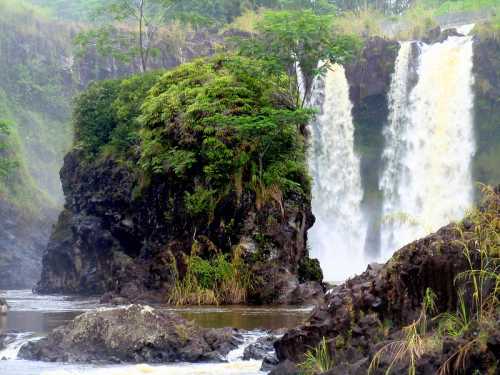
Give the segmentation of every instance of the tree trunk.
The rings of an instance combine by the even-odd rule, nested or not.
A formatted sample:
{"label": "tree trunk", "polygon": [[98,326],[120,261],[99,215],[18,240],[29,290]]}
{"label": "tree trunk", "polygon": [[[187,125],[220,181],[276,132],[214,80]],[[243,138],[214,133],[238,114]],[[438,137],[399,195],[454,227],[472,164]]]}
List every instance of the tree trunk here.
{"label": "tree trunk", "polygon": [[145,0],[141,0],[139,7],[139,46],[141,61],[142,68],[142,72],[146,72],[147,68],[147,62],[144,47],[144,33],[143,29],[144,27],[143,23],[144,19],[144,6]]}

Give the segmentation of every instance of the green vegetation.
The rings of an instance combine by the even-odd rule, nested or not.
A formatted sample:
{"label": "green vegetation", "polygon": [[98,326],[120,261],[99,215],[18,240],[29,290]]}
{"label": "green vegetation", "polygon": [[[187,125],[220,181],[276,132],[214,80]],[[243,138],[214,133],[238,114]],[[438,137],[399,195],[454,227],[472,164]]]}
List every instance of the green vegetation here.
{"label": "green vegetation", "polygon": [[4,199],[24,209],[37,210],[53,203],[61,198],[61,189],[58,179],[58,175],[64,153],[68,150],[71,140],[71,131],[69,127],[70,97],[72,93],[72,78],[70,73],[65,67],[66,62],[62,56],[69,55],[71,44],[68,34],[49,21],[48,12],[41,8],[24,1],[5,0],[0,3],[0,24],[4,31],[0,36],[0,111],[0,120],[9,123],[9,132],[2,135],[4,147],[3,155],[7,155],[2,161],[3,166],[10,165],[9,171],[2,173],[2,195]]}
{"label": "green vegetation", "polygon": [[425,295],[419,317],[408,326],[403,327],[403,339],[392,341],[381,348],[373,357],[367,374],[373,373],[378,367],[381,360],[384,356],[389,356],[391,359],[385,374],[390,374],[395,365],[399,363],[408,363],[408,375],[416,375],[416,364],[418,359],[428,350],[433,350],[435,343],[432,336],[427,336],[428,325],[430,316],[436,312],[435,295],[431,289],[427,289]]}
{"label": "green vegetation", "polygon": [[185,201],[188,213],[201,222],[209,222],[217,203],[232,191],[252,190],[256,195],[257,206],[270,199],[280,202],[282,194],[292,193],[309,194],[304,161],[304,141],[298,130],[309,120],[310,111],[281,107],[274,94],[277,87],[280,83],[266,77],[259,62],[243,58],[218,57],[207,62],[199,61],[185,65],[164,75],[151,91],[142,108],[141,122],[143,127],[140,133],[141,143],[140,167],[148,174],[173,174],[181,180],[190,180],[193,174],[197,176],[192,192],[187,191]]}
{"label": "green vegetation", "polygon": [[73,120],[75,124],[75,138],[76,146],[82,148],[91,157],[97,155],[105,145],[109,151],[127,157],[129,153],[133,153],[133,147],[138,145],[138,132],[139,127],[138,118],[141,106],[150,89],[157,81],[161,75],[161,71],[149,73],[120,80],[114,80],[98,82],[91,84],[88,89],[78,96],[75,101],[75,107],[73,115]]}
{"label": "green vegetation", "polygon": [[9,148],[7,141],[10,133],[9,127],[12,126],[6,121],[0,121],[0,153],[1,157],[0,162],[0,179],[4,180],[8,176],[13,172],[13,170],[17,164],[16,161],[11,160],[8,154]]}
{"label": "green vegetation", "polygon": [[[259,32],[255,37],[242,41],[239,48],[241,53],[263,61],[266,73],[271,76],[279,76],[283,72],[287,72],[287,88],[283,95],[292,99],[299,98],[298,102],[291,101],[291,105],[303,106],[305,98],[299,96],[299,80],[296,71],[298,64],[308,84],[317,75],[323,73],[331,64],[344,63],[356,55],[360,48],[361,42],[355,36],[339,35],[334,34],[332,26],[333,22],[332,15],[317,15],[311,10],[302,11],[279,11],[265,12],[257,25]],[[321,66],[317,66],[319,62],[323,62]]]}
{"label": "green vegetation", "polygon": [[[138,1],[128,0],[108,0],[94,10],[94,19],[101,26],[80,33],[74,41],[84,49],[88,44],[96,45],[101,54],[106,54],[122,61],[130,63],[134,58],[139,57],[142,72],[146,72],[149,67],[150,58],[159,53],[158,48],[155,47],[160,28],[165,24],[169,9],[176,5],[177,0],[142,0]],[[110,21],[115,23],[125,25],[120,27],[110,26]]]}
{"label": "green vegetation", "polygon": [[204,259],[197,255],[196,247],[197,243],[195,242],[190,256],[186,256],[185,262],[187,269],[186,273],[181,279],[174,266],[176,282],[168,297],[168,303],[178,305],[208,305],[231,304],[242,304],[246,303],[248,294],[252,287],[252,283],[250,271],[241,258],[237,247],[231,257],[227,254],[217,253],[213,255],[210,259]]}
{"label": "green vegetation", "polygon": [[464,12],[470,12],[482,10],[487,9],[491,9],[499,6],[498,1],[496,0],[422,0],[419,2],[430,8],[432,8],[435,15],[442,15],[451,13]]}
{"label": "green vegetation", "polygon": [[318,346],[309,350],[305,354],[305,358],[303,362],[298,365],[301,374],[306,375],[314,375],[322,373],[327,371],[333,368],[334,362],[331,356],[329,346],[324,336],[322,340],[318,345]]}

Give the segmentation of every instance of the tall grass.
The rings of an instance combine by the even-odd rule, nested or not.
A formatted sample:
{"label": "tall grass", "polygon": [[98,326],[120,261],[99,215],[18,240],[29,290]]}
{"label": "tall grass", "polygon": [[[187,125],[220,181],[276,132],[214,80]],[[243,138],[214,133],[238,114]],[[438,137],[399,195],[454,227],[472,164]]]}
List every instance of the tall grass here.
{"label": "tall grass", "polygon": [[200,258],[196,252],[192,250],[191,255],[185,257],[185,261],[187,269],[184,275],[181,277],[174,262],[173,266],[176,281],[168,296],[168,303],[176,305],[209,305],[232,304],[243,304],[247,302],[249,292],[252,286],[252,282],[251,275],[241,256],[240,248],[236,247],[229,261],[224,254],[219,254],[211,259],[207,260]]}
{"label": "tall grass", "polygon": [[[457,243],[463,247],[463,253],[468,265],[469,269],[457,275],[455,282],[458,289],[459,300],[457,312],[441,314],[438,319],[442,336],[463,337],[467,338],[440,368],[438,374],[443,375],[466,369],[469,355],[486,341],[490,331],[497,328],[498,315],[500,310],[500,194],[484,184],[481,188],[483,195],[483,200],[481,206],[471,211],[466,219],[468,230],[464,223],[457,225],[456,230],[459,236]],[[476,335],[467,335],[472,326],[477,331]]]}
{"label": "tall grass", "polygon": [[298,367],[302,375],[314,375],[322,373],[328,371],[334,367],[334,362],[329,350],[329,347],[325,337],[323,337],[320,343],[315,347],[309,350],[305,353],[305,357],[304,361],[299,364]]}
{"label": "tall grass", "polygon": [[430,314],[436,313],[436,306],[435,302],[436,296],[431,289],[427,289],[423,300],[420,314],[417,320],[402,329],[403,334],[401,340],[395,340],[385,345],[374,354],[368,370],[368,374],[372,374],[380,365],[381,360],[385,358],[389,358],[389,364],[385,373],[389,375],[397,364],[408,364],[408,375],[416,375],[416,365],[419,358],[428,350],[429,346],[433,344],[433,340],[426,337],[429,318]]}
{"label": "tall grass", "polygon": [[246,9],[242,14],[234,19],[232,23],[227,24],[223,29],[223,31],[234,29],[239,30],[250,33],[258,32],[257,28],[257,24],[262,20],[262,10],[260,9],[254,10],[250,9]]}
{"label": "tall grass", "polygon": [[358,12],[347,12],[334,20],[334,29],[338,34],[355,35],[366,37],[379,36],[383,36],[384,34],[382,30],[382,23],[385,17],[381,12],[370,9],[364,9]]}

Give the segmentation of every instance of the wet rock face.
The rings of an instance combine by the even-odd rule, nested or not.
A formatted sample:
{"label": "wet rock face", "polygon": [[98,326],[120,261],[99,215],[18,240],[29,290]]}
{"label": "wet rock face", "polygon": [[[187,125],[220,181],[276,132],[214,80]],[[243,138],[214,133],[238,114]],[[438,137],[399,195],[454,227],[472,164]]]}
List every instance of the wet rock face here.
{"label": "wet rock face", "polygon": [[33,217],[6,201],[0,198],[0,289],[30,289],[35,285],[39,278],[41,266],[41,260],[44,249],[50,235],[51,226],[55,221],[57,216],[56,212],[48,209],[41,213],[41,217]]}
{"label": "wet rock face", "polygon": [[373,37],[366,41],[360,57],[346,66],[346,73],[350,87],[350,94],[354,107],[354,111],[363,104],[364,101],[371,97],[381,96],[384,97],[389,90],[390,84],[395,62],[399,48],[398,42],[385,39],[378,37]]}
{"label": "wet rock face", "polygon": [[387,99],[387,95],[390,89],[391,79],[399,47],[398,42],[376,37],[366,41],[360,57],[356,59],[346,66],[346,74],[350,88],[350,96],[353,107],[352,113],[355,126],[355,147],[360,152],[361,160],[361,172],[365,194],[364,209],[375,214],[369,225],[367,253],[378,254],[379,238],[379,226],[381,210],[381,201],[377,200],[379,179],[382,164],[381,157],[383,151],[384,143],[382,130],[389,113]]}
{"label": "wet rock face", "polygon": [[109,310],[99,310],[82,314],[69,323],[52,331],[46,339],[24,345],[19,355],[21,358],[46,361],[83,362],[125,362],[136,363],[143,362],[152,363],[184,361],[188,362],[207,361],[223,361],[226,355],[240,344],[242,339],[233,329],[202,329],[171,313],[142,305],[131,305],[125,308]]}
{"label": "wet rock face", "polygon": [[243,258],[250,267],[253,275],[253,287],[249,300],[254,303],[300,303],[322,298],[323,291],[318,283],[302,285],[312,277],[317,281],[318,272],[299,272],[301,260],[307,257],[306,232],[313,222],[309,201],[297,196],[286,197],[283,203],[283,211],[271,204],[256,210],[254,197],[244,192],[241,199],[231,196],[220,205],[211,224],[205,228],[196,228],[183,210],[184,187],[171,183],[165,178],[152,179],[147,188],[139,189],[140,179],[133,171],[111,159],[93,163],[83,162],[81,155],[76,151],[67,155],[61,174],[67,204],[53,232],[43,259],[42,277],[36,289],[42,293],[106,294],[108,301],[119,295],[131,301],[144,300],[165,300],[174,282],[173,261],[181,274],[186,271],[183,260],[185,254],[189,254],[192,247],[193,233],[197,234],[201,254],[214,246],[229,253],[237,245],[241,249]]}
{"label": "wet rock face", "polygon": [[474,118],[476,133],[477,151],[474,158],[473,170],[474,174],[474,180],[492,184],[496,184],[500,179],[500,169],[490,167],[500,165],[500,155],[498,143],[500,136],[500,128],[498,120],[500,116],[500,107],[498,99],[500,96],[500,40],[486,37],[476,36],[473,43],[474,53],[474,64],[473,68],[474,78],[474,94],[475,98],[474,109]]}

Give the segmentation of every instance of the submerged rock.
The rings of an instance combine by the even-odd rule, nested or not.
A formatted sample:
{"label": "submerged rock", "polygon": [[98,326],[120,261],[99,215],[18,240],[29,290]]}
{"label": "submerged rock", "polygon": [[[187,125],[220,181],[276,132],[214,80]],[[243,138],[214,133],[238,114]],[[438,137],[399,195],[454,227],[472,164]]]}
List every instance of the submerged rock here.
{"label": "submerged rock", "polygon": [[143,305],[131,305],[125,308],[113,309],[100,309],[77,316],[74,320],[52,331],[46,338],[36,342],[31,342],[23,346],[19,354],[20,358],[45,361],[84,362],[126,362],[137,363],[141,362],[156,363],[183,361],[187,362],[210,361],[224,361],[226,355],[240,343],[242,339],[235,330],[227,328],[223,329],[204,329],[196,326],[191,322],[169,312]]}

